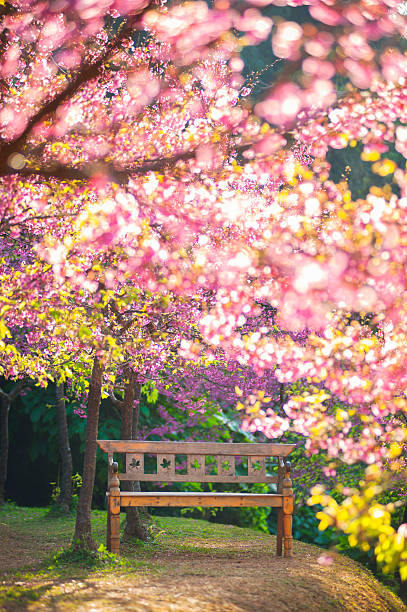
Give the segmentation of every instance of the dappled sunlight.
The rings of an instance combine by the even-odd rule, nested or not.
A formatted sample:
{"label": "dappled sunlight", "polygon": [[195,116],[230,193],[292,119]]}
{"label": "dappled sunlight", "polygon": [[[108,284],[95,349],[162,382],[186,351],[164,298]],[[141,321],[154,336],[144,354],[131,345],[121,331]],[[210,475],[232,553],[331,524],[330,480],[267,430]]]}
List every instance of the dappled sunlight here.
{"label": "dappled sunlight", "polygon": [[[0,558],[10,553],[12,538],[16,557],[20,556],[20,571],[17,575],[8,567],[8,573],[3,573],[0,585],[0,610],[6,612],[17,610],[62,612],[69,611],[108,611],[125,610],[141,612],[250,612],[290,612],[294,610],[334,612],[340,610],[359,612],[401,612],[406,610],[401,601],[355,562],[336,553],[329,553],[333,563],[321,565],[321,548],[294,541],[294,559],[275,557],[275,537],[248,529],[198,520],[169,517],[156,517],[153,535],[148,543],[123,543],[121,557],[110,556],[103,565],[91,567],[82,562],[60,561],[53,554],[59,545],[68,543],[67,535],[72,529],[73,517],[48,516],[46,509],[24,509],[7,506],[0,514],[1,531]],[[101,537],[105,516],[104,512],[94,512],[93,519],[95,531]]]}

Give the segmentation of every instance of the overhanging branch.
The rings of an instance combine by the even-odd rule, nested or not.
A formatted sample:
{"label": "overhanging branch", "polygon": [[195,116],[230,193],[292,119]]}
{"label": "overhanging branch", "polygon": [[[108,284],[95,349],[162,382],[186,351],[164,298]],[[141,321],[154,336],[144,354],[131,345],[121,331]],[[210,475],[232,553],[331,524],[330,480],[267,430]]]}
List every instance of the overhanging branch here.
{"label": "overhanging branch", "polygon": [[101,68],[112,52],[117,49],[122,40],[130,36],[133,31],[136,21],[140,16],[140,14],[130,16],[125,25],[119,31],[117,35],[108,43],[103,53],[97,60],[85,63],[77,74],[72,78],[67,87],[56,96],[48,102],[29,120],[23,132],[15,139],[10,142],[3,144],[0,148],[0,168],[7,167],[7,161],[10,155],[21,150],[27,137],[34,126],[51,113],[55,112],[60,105],[75,94],[82,85],[94,78],[98,75]]}
{"label": "overhanging branch", "polygon": [[[127,183],[131,176],[138,176],[154,171],[162,171],[180,161],[186,161],[194,158],[196,154],[196,148],[170,156],[141,161],[140,164],[134,167],[121,170],[116,169],[112,164],[100,165],[98,164],[89,166],[82,169],[64,166],[63,165],[48,169],[46,168],[38,169],[27,167],[16,170],[8,167],[0,168],[0,176],[19,176],[24,177],[37,176],[48,179],[69,180],[88,180],[93,176],[97,174],[105,174],[109,176],[112,181],[122,185]],[[241,153],[250,148],[254,143],[234,147],[237,153]]]}

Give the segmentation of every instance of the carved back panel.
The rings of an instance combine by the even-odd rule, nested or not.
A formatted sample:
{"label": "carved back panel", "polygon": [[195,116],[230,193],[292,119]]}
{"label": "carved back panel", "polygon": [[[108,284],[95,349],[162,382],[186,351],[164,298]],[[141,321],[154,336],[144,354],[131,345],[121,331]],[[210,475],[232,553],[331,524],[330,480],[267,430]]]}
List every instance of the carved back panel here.
{"label": "carved back panel", "polygon": [[126,472],[119,474],[120,480],[154,481],[169,482],[227,482],[277,483],[277,476],[267,475],[267,465],[271,458],[285,457],[295,448],[295,444],[257,443],[222,443],[200,442],[159,442],[108,440],[98,440],[99,447],[112,457],[114,453],[121,453],[126,455]]}

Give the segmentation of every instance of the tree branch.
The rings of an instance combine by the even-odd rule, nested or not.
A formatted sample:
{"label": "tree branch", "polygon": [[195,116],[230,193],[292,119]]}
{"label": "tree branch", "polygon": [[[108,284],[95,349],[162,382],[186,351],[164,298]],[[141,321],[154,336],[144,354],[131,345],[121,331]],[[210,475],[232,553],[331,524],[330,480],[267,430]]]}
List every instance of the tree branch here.
{"label": "tree branch", "polygon": [[109,391],[109,399],[112,401],[113,405],[121,409],[123,408],[123,401],[119,400],[114,394],[114,393],[113,389],[112,391]]}
{"label": "tree branch", "polygon": [[19,381],[16,384],[13,388],[9,393],[7,393],[2,389],[0,387],[0,397],[4,399],[10,403],[11,404],[20,392],[25,385],[27,385],[30,379],[26,378],[24,378]]}
{"label": "tree branch", "polygon": [[[134,26],[140,14],[129,16],[125,26],[120,29],[118,33],[106,46],[105,50],[97,60],[85,63],[79,72],[75,75],[66,88],[43,106],[28,122],[24,130],[20,135],[10,142],[4,144],[0,149],[0,167],[7,166],[7,161],[10,155],[22,149],[28,135],[34,126],[48,115],[56,111],[60,105],[75,94],[81,86],[98,75],[101,68],[112,52],[118,48],[119,44],[133,32]],[[143,13],[149,7],[145,7],[141,13]]]}
{"label": "tree branch", "polygon": [[29,379],[25,378],[19,381],[12,390],[9,394],[10,400],[12,403],[14,400],[23,388],[23,387],[27,385],[29,381]]}
{"label": "tree branch", "polygon": [[[6,167],[0,168],[0,176],[37,176],[49,179],[53,178],[61,180],[89,180],[94,173],[101,173],[105,172],[116,183],[122,185],[126,184],[131,176],[138,175],[142,175],[152,171],[161,171],[181,160],[186,161],[195,157],[196,149],[182,152],[170,156],[141,161],[139,165],[133,168],[129,168],[124,170],[117,170],[112,164],[100,165],[91,165],[82,169],[63,166],[59,166],[51,169],[43,169],[23,168],[20,170],[16,170]],[[241,153],[253,146],[252,143],[236,147],[236,152]]]}
{"label": "tree branch", "polygon": [[0,7],[0,17],[2,17],[15,14],[17,12],[17,8],[12,6],[9,2],[5,2],[5,4],[4,5]]}

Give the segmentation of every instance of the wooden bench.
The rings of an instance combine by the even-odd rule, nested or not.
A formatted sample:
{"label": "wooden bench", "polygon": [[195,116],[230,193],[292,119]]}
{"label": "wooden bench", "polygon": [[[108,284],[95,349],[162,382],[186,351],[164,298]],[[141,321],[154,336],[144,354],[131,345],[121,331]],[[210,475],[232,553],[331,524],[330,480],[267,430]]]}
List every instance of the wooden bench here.
{"label": "wooden bench", "polygon": [[[119,552],[120,539],[119,532],[121,507],[165,506],[190,507],[277,507],[277,555],[281,556],[284,548],[284,556],[288,557],[292,556],[292,519],[294,500],[290,471],[290,464],[285,458],[294,448],[295,444],[260,443],[164,442],[109,440],[98,440],[99,447],[108,454],[107,531],[107,549],[115,554]],[[264,494],[216,492],[202,493],[157,491],[151,492],[120,492],[120,480],[137,481],[170,482],[273,483],[277,484],[277,492]],[[266,474],[266,458],[277,458],[277,476]],[[236,457],[247,458],[247,474],[237,474],[236,469]],[[122,453],[125,457],[125,473],[118,473],[118,464],[114,460],[114,453]],[[216,466],[216,474],[207,473],[208,467],[206,457],[212,458],[212,465]],[[176,460],[180,463],[180,455],[186,457],[186,467],[180,472]],[[156,455],[156,469],[153,464]]]}

